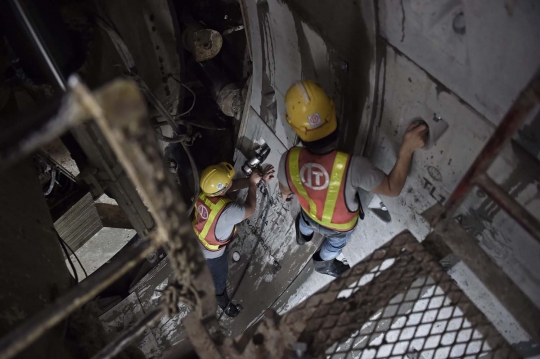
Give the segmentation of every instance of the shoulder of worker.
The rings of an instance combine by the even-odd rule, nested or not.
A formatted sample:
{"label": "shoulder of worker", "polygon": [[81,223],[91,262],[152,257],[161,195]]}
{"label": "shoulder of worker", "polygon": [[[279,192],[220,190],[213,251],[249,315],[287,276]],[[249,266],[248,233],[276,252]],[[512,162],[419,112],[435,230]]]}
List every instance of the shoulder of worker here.
{"label": "shoulder of worker", "polygon": [[219,218],[219,222],[224,222],[230,225],[238,224],[238,223],[242,222],[245,216],[245,204],[234,201],[230,201],[225,207]]}
{"label": "shoulder of worker", "polygon": [[350,161],[347,180],[350,185],[356,188],[361,188],[367,191],[371,191],[380,184],[386,175],[383,171],[378,168],[367,158],[360,155],[352,155]]}
{"label": "shoulder of worker", "polygon": [[289,186],[288,184],[286,172],[286,166],[287,156],[290,151],[294,148],[299,146],[296,146],[292,147],[283,153],[280,159],[280,160],[277,171],[277,175],[279,183],[283,186],[287,187]]}

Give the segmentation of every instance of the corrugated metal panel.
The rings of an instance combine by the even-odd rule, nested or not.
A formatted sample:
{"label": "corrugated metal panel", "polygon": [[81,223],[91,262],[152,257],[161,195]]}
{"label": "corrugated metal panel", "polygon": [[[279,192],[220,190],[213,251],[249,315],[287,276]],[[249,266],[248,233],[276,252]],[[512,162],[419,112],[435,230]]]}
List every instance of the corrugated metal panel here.
{"label": "corrugated metal panel", "polygon": [[75,251],[83,245],[103,227],[100,217],[96,208],[91,194],[87,194],[61,217],[55,222],[55,227],[61,238]]}

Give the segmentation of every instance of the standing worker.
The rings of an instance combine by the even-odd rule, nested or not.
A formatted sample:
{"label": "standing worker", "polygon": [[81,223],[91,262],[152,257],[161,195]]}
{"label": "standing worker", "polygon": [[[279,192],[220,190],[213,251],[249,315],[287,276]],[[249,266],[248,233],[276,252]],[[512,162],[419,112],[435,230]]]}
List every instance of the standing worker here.
{"label": "standing worker", "polygon": [[[256,196],[257,185],[261,180],[268,181],[274,177],[274,166],[268,166],[262,175],[255,170],[249,178],[233,179],[235,172],[233,166],[226,162],[222,163],[208,167],[202,172],[200,182],[201,192],[195,205],[194,218],[192,224],[200,243],[203,254],[206,259],[214,282],[217,302],[219,306],[228,317],[236,317],[239,313],[237,306],[229,302],[226,286],[228,270],[228,264],[225,252],[226,245],[232,240],[236,232],[236,225],[251,216],[256,210],[257,203]],[[245,204],[238,204],[225,195],[244,188],[249,188]]]}
{"label": "standing worker", "polygon": [[285,97],[287,121],[299,137],[304,147],[294,147],[282,155],[278,170],[278,178],[283,200],[289,200],[294,193],[298,198],[302,209],[296,220],[296,228],[297,244],[302,245],[311,240],[315,231],[326,237],[320,250],[312,256],[314,267],[317,272],[337,277],[351,267],[336,258],[349,240],[358,221],[358,216],[364,216],[356,189],[360,188],[374,193],[392,197],[398,196],[403,188],[411,162],[412,152],[424,146],[427,126],[420,124],[411,125],[405,134],[396,163],[389,176],[377,168],[367,159],[358,155],[353,156],[335,149],[338,136],[338,131],[334,103],[319,85],[312,81],[307,80],[296,83],[290,87]]}

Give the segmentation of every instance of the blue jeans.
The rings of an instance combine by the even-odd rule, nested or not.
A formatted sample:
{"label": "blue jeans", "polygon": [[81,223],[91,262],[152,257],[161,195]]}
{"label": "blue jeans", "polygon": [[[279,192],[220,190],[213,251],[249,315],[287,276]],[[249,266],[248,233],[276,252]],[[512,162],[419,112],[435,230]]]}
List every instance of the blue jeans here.
{"label": "blue jeans", "polygon": [[207,259],[207,264],[210,270],[211,275],[215,286],[215,292],[217,296],[223,294],[226,289],[228,270],[228,265],[227,254],[223,252],[223,255],[219,257],[211,259]]}
{"label": "blue jeans", "polygon": [[305,214],[304,211],[301,211],[299,223],[299,227],[300,231],[303,235],[308,236],[316,232],[321,234],[326,238],[320,250],[320,258],[325,261],[331,260],[337,257],[350,239],[354,228],[352,230],[345,232],[339,232],[322,226],[314,221]]}

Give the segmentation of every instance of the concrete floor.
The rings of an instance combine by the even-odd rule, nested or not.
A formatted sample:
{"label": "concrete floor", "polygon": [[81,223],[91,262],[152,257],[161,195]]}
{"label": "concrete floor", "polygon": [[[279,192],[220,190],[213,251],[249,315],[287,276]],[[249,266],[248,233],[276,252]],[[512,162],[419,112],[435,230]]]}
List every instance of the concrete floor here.
{"label": "concrete floor", "polygon": [[[88,275],[90,275],[109,260],[127,244],[136,233],[133,229],[103,228],[85,243],[82,247],[75,251],[78,258]],[[75,257],[71,254],[70,258],[76,269],[79,281],[84,280],[85,275]],[[71,268],[66,259],[66,264],[71,274],[72,272]]]}

